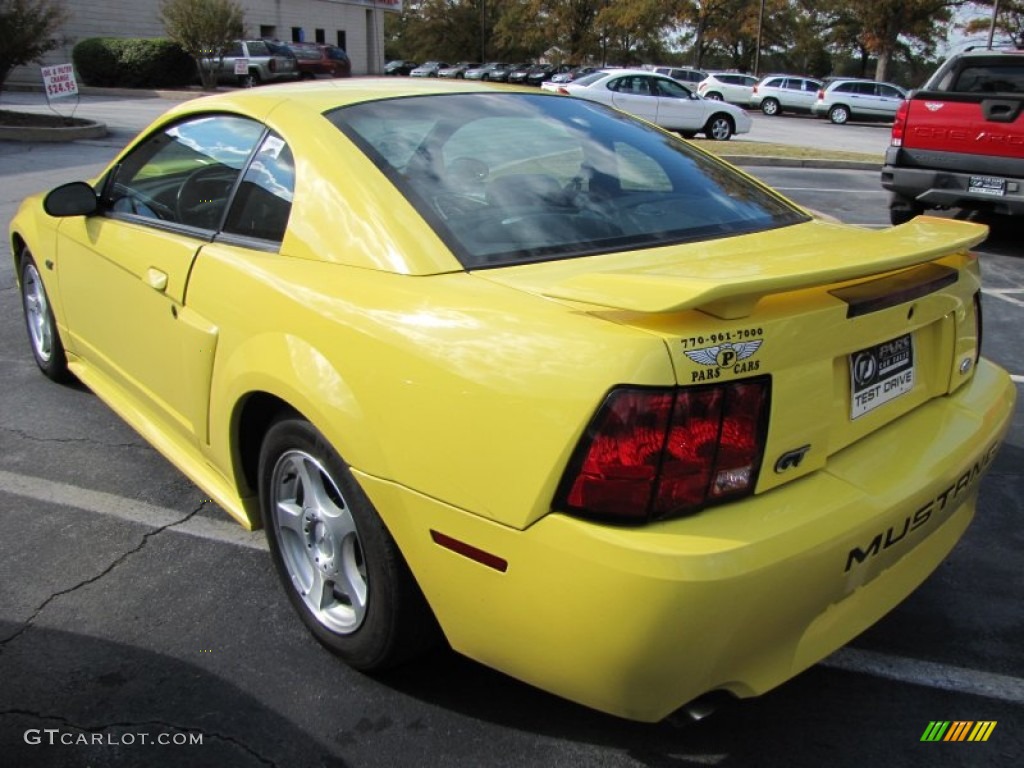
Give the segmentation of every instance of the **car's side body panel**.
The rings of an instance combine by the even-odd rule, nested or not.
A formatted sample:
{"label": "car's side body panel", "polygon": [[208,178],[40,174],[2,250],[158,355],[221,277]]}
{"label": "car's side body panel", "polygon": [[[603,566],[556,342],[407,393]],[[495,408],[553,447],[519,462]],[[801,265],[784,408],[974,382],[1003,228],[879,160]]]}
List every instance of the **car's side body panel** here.
{"label": "car's side body panel", "polygon": [[[353,100],[455,91],[453,82],[411,89],[393,80],[383,85],[333,82],[246,96],[216,97],[214,114],[241,113],[281,135],[253,138],[248,169],[267,147],[276,160],[295,154],[294,196],[278,238],[222,234],[117,211],[57,220],[45,215],[39,197],[25,202],[11,225],[15,240],[32,248],[67,344],[70,369],[228,512],[250,528],[261,525],[255,467],[272,415],[252,427],[250,403],[278,403],[302,416],[342,456],[401,551],[454,649],[560,695],[621,716],[654,721],[710,689],[751,696],[772,688],[840,646],[890,610],[933,570],[958,539],[973,514],[978,485],[1008,427],[1016,390],[1006,373],[979,357],[980,274],[969,249],[986,234],[978,224],[927,219],[879,233],[817,220],[720,164],[704,169],[720,183],[666,207],[666,196],[639,183],[622,191],[635,232],[657,234],[668,209],[684,237],[656,240],[624,234],[575,250],[531,250],[522,261],[485,260],[466,268],[427,220],[426,203],[404,197],[396,166],[373,161],[354,145],[366,135],[341,132],[322,114]],[[744,495],[685,516],[620,527],[566,514],[559,488],[596,411],[616,387],[671,393],[708,391],[753,377],[770,384],[770,403]],[[913,351],[894,396],[857,407],[857,354],[889,345]],[[642,139],[696,167],[702,156],[665,133],[638,126]],[[395,122],[373,114],[375,153],[417,152],[422,146],[380,148]],[[708,197],[752,226],[738,229],[709,221]],[[522,228],[530,205],[494,206],[493,213]],[[625,123],[627,118],[587,104],[588,119]],[[167,122],[204,110],[199,101],[173,110]],[[636,443],[613,440],[611,450],[638,453]],[[645,422],[643,439],[669,443]],[[225,194],[224,231],[237,199]],[[561,110],[574,102],[534,95]],[[489,91],[485,86],[457,86],[458,92]]]}

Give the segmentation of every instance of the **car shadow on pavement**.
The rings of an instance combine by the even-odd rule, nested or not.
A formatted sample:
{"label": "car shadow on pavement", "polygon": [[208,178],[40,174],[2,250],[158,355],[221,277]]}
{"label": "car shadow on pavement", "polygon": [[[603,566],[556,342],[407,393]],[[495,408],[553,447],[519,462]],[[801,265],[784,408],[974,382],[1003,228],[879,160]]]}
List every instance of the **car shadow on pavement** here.
{"label": "car shadow on pavement", "polygon": [[187,766],[191,768],[234,766],[344,766],[346,761],[331,755],[331,750],[256,698],[196,664],[103,639],[36,627],[20,632],[23,626],[0,620],[0,652],[0,740],[4,765],[24,767],[81,768],[88,766]]}

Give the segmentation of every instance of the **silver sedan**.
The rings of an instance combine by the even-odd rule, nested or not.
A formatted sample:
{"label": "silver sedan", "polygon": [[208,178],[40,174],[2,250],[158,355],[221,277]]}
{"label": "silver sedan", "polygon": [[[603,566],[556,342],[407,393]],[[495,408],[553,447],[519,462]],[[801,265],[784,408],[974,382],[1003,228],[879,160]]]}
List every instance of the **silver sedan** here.
{"label": "silver sedan", "polygon": [[728,140],[732,135],[751,131],[752,120],[743,109],[728,103],[704,99],[676,80],[644,70],[615,70],[594,73],[559,88],[559,92],[572,96],[610,105],[690,138],[701,132],[709,139]]}

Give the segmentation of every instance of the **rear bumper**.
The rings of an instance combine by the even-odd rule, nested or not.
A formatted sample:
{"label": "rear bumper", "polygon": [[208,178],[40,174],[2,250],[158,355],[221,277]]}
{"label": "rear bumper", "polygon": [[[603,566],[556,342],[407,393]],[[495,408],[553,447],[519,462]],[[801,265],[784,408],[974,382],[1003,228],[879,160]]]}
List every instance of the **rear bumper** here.
{"label": "rear bumper", "polygon": [[[551,513],[524,531],[509,529],[377,478],[358,476],[407,557],[452,646],[467,656],[563,697],[630,719],[657,721],[705,692],[722,689],[742,697],[761,694],[817,662],[881,618],[919,585],[949,553],[974,515],[979,479],[992,460],[1009,423],[1016,392],[1006,373],[982,360],[971,382],[950,396],[936,399],[831,458],[826,469],[749,499],[686,518],[639,528],[614,528]],[[432,529],[507,561],[507,570],[491,568],[432,542]]]}
{"label": "rear bumper", "polygon": [[[886,154],[886,161],[881,173],[881,183],[884,188],[920,205],[924,208],[957,208],[986,210],[1005,215],[1024,215],[1024,176],[1015,165],[1000,158],[974,158],[973,171],[966,171],[953,167],[915,167],[904,164],[900,148],[890,148]],[[1000,195],[982,193],[970,191],[969,183],[972,176],[986,176],[1003,179],[1005,183],[1005,193]],[[936,156],[942,153],[929,153]]]}

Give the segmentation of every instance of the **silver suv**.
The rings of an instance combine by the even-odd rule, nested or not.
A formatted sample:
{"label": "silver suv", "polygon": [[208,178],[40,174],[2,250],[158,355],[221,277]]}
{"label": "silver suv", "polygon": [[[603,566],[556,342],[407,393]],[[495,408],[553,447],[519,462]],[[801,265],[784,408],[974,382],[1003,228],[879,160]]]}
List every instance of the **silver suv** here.
{"label": "silver suv", "polygon": [[872,120],[893,121],[900,105],[906,97],[906,92],[895,84],[863,79],[838,79],[832,81],[820,91],[812,109],[814,115],[821,117],[827,116],[834,124],[844,124],[851,120]]}
{"label": "silver suv", "polygon": [[253,86],[265,82],[297,80],[300,74],[297,65],[295,55],[283,44],[262,40],[234,41],[232,47],[219,63],[217,73],[219,82],[234,82],[243,86]]}
{"label": "silver suv", "polygon": [[732,73],[713,73],[698,84],[697,91],[704,98],[714,100],[723,101],[742,106],[747,106],[751,103],[752,89],[758,82],[758,78],[751,75]]}
{"label": "silver suv", "polygon": [[707,78],[708,73],[698,69],[682,67],[655,66],[650,69],[655,72],[669,77],[680,82],[696,84]]}
{"label": "silver suv", "polygon": [[772,116],[779,115],[785,112],[810,113],[817,97],[818,92],[823,86],[821,81],[805,77],[788,75],[771,75],[763,78],[753,89],[751,99],[751,107],[760,109],[765,115]]}

